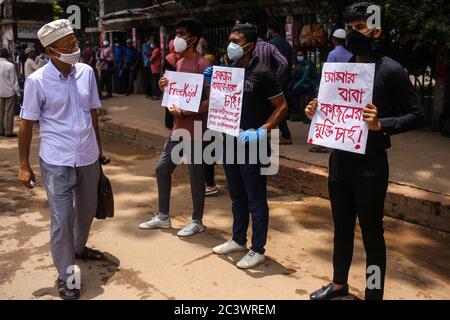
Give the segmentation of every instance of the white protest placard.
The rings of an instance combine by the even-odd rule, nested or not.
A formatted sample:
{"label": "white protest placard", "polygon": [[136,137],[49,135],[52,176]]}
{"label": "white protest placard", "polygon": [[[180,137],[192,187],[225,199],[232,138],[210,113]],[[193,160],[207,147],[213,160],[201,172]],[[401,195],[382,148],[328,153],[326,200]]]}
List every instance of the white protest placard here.
{"label": "white protest placard", "polygon": [[204,80],[203,74],[188,73],[180,72],[166,71],[164,76],[169,80],[168,84],[165,88],[162,102],[162,106],[166,107],[174,104],[183,110],[195,112],[198,112],[201,100]]}
{"label": "white protest placard", "polygon": [[214,65],[210,90],[209,110],[208,115],[207,128],[220,132],[234,136],[238,136],[239,135],[242,106],[243,90],[245,71],[243,68],[235,68],[215,66]]}
{"label": "white protest placard", "polygon": [[365,154],[367,139],[369,130],[367,124],[363,120],[362,110],[372,99],[374,79],[375,64],[361,63],[325,63],[323,68],[318,97],[318,105],[310,126],[308,138],[308,143],[361,154]]}

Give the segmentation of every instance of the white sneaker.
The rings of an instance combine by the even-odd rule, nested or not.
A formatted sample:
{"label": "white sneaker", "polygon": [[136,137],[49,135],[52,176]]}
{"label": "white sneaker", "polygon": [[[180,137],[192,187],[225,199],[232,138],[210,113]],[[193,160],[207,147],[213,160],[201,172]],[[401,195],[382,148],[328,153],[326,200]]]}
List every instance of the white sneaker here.
{"label": "white sneaker", "polygon": [[247,253],[247,255],[242,258],[237,264],[237,267],[243,269],[248,269],[253,268],[261,264],[265,261],[265,256],[262,254],[257,253],[251,250]]}
{"label": "white sneaker", "polygon": [[217,254],[226,254],[236,252],[246,251],[247,249],[245,245],[240,245],[233,240],[230,240],[226,242],[213,248],[213,252]]}
{"label": "white sneaker", "polygon": [[171,227],[171,222],[170,218],[166,220],[161,220],[159,217],[158,213],[155,213],[153,218],[150,220],[146,222],[139,224],[139,228],[144,230],[151,229],[170,229]]}
{"label": "white sneaker", "polygon": [[212,196],[218,194],[219,191],[217,186],[206,186],[205,189],[205,197]]}
{"label": "white sneaker", "polygon": [[180,237],[184,237],[191,236],[198,233],[202,232],[206,229],[201,222],[196,221],[192,221],[189,223],[180,230],[177,234]]}

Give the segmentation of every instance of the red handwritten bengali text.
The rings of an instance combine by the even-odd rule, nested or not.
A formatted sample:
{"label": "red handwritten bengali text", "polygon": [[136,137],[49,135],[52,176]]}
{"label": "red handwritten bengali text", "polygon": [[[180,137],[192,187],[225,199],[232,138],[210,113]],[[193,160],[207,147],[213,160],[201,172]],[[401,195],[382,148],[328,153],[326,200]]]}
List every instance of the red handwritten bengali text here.
{"label": "red handwritten bengali text", "polygon": [[330,117],[332,120],[336,119],[338,123],[345,123],[349,119],[362,121],[362,108],[334,104],[320,103],[320,110],[326,117]]}
{"label": "red handwritten bengali text", "polygon": [[214,80],[229,81],[233,80],[232,79],[232,72],[224,71],[223,71],[218,70],[214,72],[213,77]]}
{"label": "red handwritten bengali text", "polygon": [[326,83],[337,83],[339,82],[343,84],[354,84],[355,82],[355,78],[357,77],[357,73],[351,73],[347,71],[343,72],[334,71],[332,72],[324,72],[324,79]]}
{"label": "red handwritten bengali text", "polygon": [[362,89],[341,88],[338,88],[339,94],[342,98],[343,100],[347,102],[351,102],[362,103],[362,99],[364,95],[366,92]]}

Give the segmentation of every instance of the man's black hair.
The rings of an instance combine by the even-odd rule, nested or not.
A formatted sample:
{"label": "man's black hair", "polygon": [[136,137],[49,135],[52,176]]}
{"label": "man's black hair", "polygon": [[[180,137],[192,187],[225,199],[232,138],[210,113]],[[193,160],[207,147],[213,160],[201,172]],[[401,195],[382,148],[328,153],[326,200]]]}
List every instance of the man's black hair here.
{"label": "man's black hair", "polygon": [[259,24],[259,26],[258,24],[256,28],[257,30],[257,36],[261,38],[262,38],[266,37],[267,31],[267,27],[263,24]]}
{"label": "man's black hair", "polygon": [[188,34],[189,33],[192,36],[198,37],[196,38],[199,39],[203,36],[203,27],[200,21],[196,19],[190,18],[184,18],[182,19],[181,19],[177,22],[175,27],[178,28],[184,28]]}
{"label": "man's black hair", "polygon": [[339,38],[332,36],[333,40],[337,43],[341,45],[345,45],[346,41],[346,39]]}
{"label": "man's black hair", "polygon": [[0,58],[3,58],[8,59],[9,57],[9,51],[5,48],[0,48]]}
{"label": "man's black hair", "polygon": [[371,12],[367,13],[367,8],[372,5],[373,5],[373,3],[365,2],[359,2],[353,4],[349,6],[344,10],[343,17],[345,23],[354,22],[352,21],[362,20],[366,21],[372,14]]}
{"label": "man's black hair", "polygon": [[272,30],[277,33],[281,33],[281,28],[280,24],[275,21],[269,21],[267,24],[267,28]]}
{"label": "man's black hair", "polygon": [[247,23],[243,24],[238,24],[233,27],[231,31],[231,33],[237,32],[238,33],[242,33],[244,36],[247,42],[249,43],[251,42],[256,43],[257,39],[257,30],[255,26],[251,24]]}
{"label": "man's black hair", "polygon": [[302,52],[304,55],[305,57],[305,59],[308,53],[307,48],[303,47],[298,47],[295,51],[296,55],[298,52]]}
{"label": "man's black hair", "polygon": [[154,42],[157,44],[159,44],[160,40],[159,35],[154,33],[153,33],[149,35],[147,39],[149,40],[153,37]]}

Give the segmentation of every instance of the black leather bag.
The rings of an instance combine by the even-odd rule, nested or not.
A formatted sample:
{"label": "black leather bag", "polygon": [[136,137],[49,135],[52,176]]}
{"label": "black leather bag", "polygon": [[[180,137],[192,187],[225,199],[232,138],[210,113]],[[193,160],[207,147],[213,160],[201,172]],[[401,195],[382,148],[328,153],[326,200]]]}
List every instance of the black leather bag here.
{"label": "black leather bag", "polygon": [[111,184],[109,180],[103,172],[102,165],[98,164],[100,165],[100,176],[98,188],[98,194],[97,199],[98,197],[96,217],[98,219],[103,219],[110,218],[114,217],[114,198]]}

